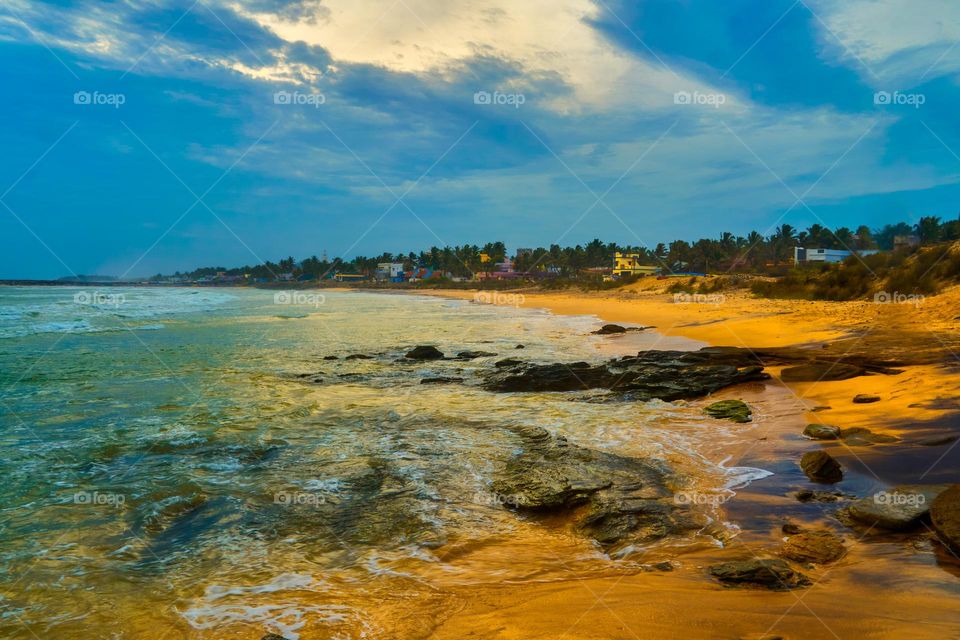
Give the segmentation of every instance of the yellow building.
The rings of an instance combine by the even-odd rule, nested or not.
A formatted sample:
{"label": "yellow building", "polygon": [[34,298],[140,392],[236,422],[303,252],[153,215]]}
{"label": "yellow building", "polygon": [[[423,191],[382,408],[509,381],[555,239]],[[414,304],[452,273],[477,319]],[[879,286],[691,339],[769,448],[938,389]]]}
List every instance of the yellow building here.
{"label": "yellow building", "polygon": [[616,252],[614,257],[613,276],[632,275],[655,275],[660,272],[660,267],[647,265],[641,265],[639,262],[641,257],[639,253],[628,253]]}
{"label": "yellow building", "polygon": [[491,260],[490,256],[486,253],[481,252],[479,255],[481,264],[482,263],[487,263],[491,261]]}

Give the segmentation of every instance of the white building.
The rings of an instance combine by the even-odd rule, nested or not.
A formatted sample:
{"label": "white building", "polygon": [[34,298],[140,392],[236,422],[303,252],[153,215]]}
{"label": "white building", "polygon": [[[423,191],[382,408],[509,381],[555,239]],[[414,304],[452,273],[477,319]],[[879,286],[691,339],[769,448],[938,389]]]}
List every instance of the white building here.
{"label": "white building", "polygon": [[[842,262],[854,253],[847,250],[794,247],[794,264],[807,263],[838,263]],[[865,250],[856,253],[861,256],[873,255],[879,252],[876,250]]]}
{"label": "white building", "polygon": [[403,263],[378,263],[375,276],[379,280],[386,280],[397,281],[397,279],[402,280],[404,275],[404,267]]}

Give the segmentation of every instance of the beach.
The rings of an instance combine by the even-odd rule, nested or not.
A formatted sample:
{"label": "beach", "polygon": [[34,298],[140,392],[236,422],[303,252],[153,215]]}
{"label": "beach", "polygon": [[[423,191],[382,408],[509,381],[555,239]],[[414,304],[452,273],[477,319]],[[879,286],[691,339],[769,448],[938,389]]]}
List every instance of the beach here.
{"label": "beach", "polygon": [[[732,464],[773,469],[775,475],[755,481],[723,506],[728,520],[740,526],[740,534],[723,545],[684,554],[673,571],[612,578],[589,578],[539,585],[514,585],[462,593],[463,606],[430,637],[553,638],[832,638],[953,637],[960,629],[960,616],[955,608],[960,561],[935,538],[928,526],[902,534],[845,527],[831,515],[838,505],[800,504],[793,494],[808,484],[797,464],[804,452],[824,446],[849,470],[839,489],[861,496],[899,484],[957,481],[960,458],[952,445],[960,427],[956,390],[960,379],[955,355],[960,287],[917,304],[800,301],[758,299],[741,292],[699,303],[678,301],[653,279],[626,291],[561,293],[519,292],[483,295],[480,299],[550,309],[553,313],[597,316],[599,321],[654,327],[661,335],[688,337],[714,346],[763,347],[805,346],[840,354],[865,351],[908,360],[898,375],[874,375],[837,381],[784,383],[775,376],[767,384],[728,388],[715,397],[745,399],[759,415],[754,444],[732,453]],[[840,562],[813,572],[813,587],[786,593],[726,588],[709,579],[705,567],[724,560],[769,557],[785,539],[780,527],[788,522],[833,530],[843,537],[849,552]],[[864,447],[812,441],[800,435],[808,422],[863,428],[899,438],[896,444]],[[853,396],[866,393],[881,396],[881,402],[854,405]],[[472,292],[446,291],[437,294],[473,299]]]}

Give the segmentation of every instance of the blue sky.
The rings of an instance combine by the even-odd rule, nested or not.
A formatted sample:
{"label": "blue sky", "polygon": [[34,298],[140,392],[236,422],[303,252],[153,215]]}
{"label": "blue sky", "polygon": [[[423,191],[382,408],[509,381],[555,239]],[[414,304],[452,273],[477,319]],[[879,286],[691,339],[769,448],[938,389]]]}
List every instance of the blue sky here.
{"label": "blue sky", "polygon": [[108,2],[6,0],[0,8],[0,239],[0,277],[54,278],[73,273],[145,275],[205,265],[234,266],[287,256],[370,254],[503,239],[510,247],[584,243],[593,238],[650,246],[673,239],[770,230],[777,224],[880,225],[927,215],[954,216],[960,208],[960,135],[955,117],[960,69],[960,4],[949,0],[641,0],[621,3],[604,0],[375,0]]}

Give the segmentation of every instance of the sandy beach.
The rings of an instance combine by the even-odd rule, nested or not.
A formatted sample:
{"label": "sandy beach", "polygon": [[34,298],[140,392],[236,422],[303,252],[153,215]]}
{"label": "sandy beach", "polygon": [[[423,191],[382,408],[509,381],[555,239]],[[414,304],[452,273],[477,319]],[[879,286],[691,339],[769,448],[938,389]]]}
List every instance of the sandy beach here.
{"label": "sandy beach", "polygon": [[[844,303],[758,299],[743,291],[710,303],[676,303],[662,281],[650,280],[615,292],[565,293],[517,292],[480,299],[547,309],[557,314],[594,315],[601,322],[650,327],[664,336],[684,336],[716,346],[761,347],[803,346],[832,354],[866,353],[903,361],[898,375],[868,375],[840,381],[783,383],[774,367],[769,382],[725,389],[701,404],[728,398],[744,399],[754,410],[753,445],[729,452],[731,463],[767,468],[775,474],[753,483],[724,505],[725,517],[740,527],[740,534],[725,543],[676,556],[671,572],[642,572],[635,575],[457,590],[445,622],[427,636],[431,638],[604,638],[954,638],[960,629],[960,615],[955,606],[960,560],[938,542],[929,527],[897,534],[846,527],[832,515],[840,504],[798,503],[795,492],[812,486],[797,465],[804,452],[825,448],[848,471],[842,483],[833,487],[855,498],[904,483],[957,482],[958,452],[953,438],[960,433],[958,343],[960,287],[915,304]],[[836,564],[804,568],[814,583],[810,588],[786,593],[722,587],[707,575],[707,566],[718,561],[773,556],[784,538],[781,527],[786,522],[832,530],[843,538],[848,554]],[[800,435],[808,422],[867,429],[897,438],[894,443],[865,446],[809,440]],[[876,394],[882,400],[868,405],[851,402],[856,394]],[[437,291],[431,294],[474,299],[472,291]]]}

